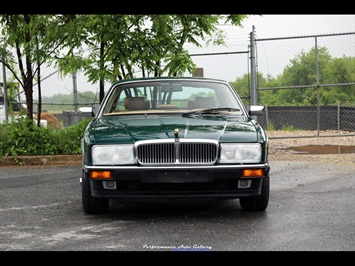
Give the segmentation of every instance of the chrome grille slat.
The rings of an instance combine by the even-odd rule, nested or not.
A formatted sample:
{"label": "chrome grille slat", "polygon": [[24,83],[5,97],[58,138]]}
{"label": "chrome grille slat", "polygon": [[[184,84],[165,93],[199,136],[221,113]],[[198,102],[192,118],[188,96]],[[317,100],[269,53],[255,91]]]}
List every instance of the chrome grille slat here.
{"label": "chrome grille slat", "polygon": [[136,143],[136,153],[138,161],[141,164],[147,165],[156,164],[211,164],[215,163],[217,159],[218,145],[217,141],[183,140],[178,141],[174,140],[168,140],[160,141],[154,140],[156,141],[140,141]]}

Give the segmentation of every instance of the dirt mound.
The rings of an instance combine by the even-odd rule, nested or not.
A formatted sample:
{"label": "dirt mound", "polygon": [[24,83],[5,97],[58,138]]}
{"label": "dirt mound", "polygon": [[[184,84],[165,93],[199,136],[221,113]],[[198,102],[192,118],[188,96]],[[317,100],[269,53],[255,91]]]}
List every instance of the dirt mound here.
{"label": "dirt mound", "polygon": [[[41,113],[40,119],[42,120],[46,120],[47,122],[47,127],[51,127],[53,128],[60,129],[62,128],[61,124],[57,118],[53,115],[49,113],[45,112],[43,113]],[[37,114],[34,114],[34,118],[36,119],[38,118]]]}

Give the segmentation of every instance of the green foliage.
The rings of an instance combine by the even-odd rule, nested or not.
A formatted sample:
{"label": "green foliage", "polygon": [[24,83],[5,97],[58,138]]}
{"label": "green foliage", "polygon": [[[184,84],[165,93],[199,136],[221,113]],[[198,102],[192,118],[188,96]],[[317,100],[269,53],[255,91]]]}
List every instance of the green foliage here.
{"label": "green foliage", "polygon": [[[245,105],[249,105],[250,103],[250,97],[249,99],[250,91],[249,92],[250,84],[250,78],[249,74],[244,74],[241,78],[237,78],[234,82],[230,82],[230,84],[234,89],[237,93],[242,99]],[[257,73],[257,79],[259,84],[258,87],[263,87],[264,85],[268,83],[261,73]]]}
{"label": "green foliage", "polygon": [[0,41],[0,62],[8,68],[25,92],[28,116],[32,118],[33,112],[33,84],[36,73],[40,73],[40,67],[44,62],[48,63],[55,58],[55,52],[62,50],[57,48],[62,44],[65,37],[65,28],[59,21],[60,16],[56,16],[43,14],[2,14],[0,17],[0,26],[1,30]]}
{"label": "green foliage", "polygon": [[272,121],[270,119],[267,124],[267,126],[266,130],[271,131],[275,130],[276,129]]}
{"label": "green foliage", "polygon": [[[283,125],[281,130],[284,131],[298,131],[300,130],[296,128],[292,125],[286,125],[288,124],[284,125]],[[276,129],[272,121],[270,120],[269,119],[266,130],[268,131],[272,131],[276,130]]]}
{"label": "green foliage", "polygon": [[298,131],[300,130],[296,128],[292,125],[283,125],[281,130],[284,131]]}
{"label": "green foliage", "polygon": [[0,124],[0,159],[3,155],[4,157],[4,142],[3,142],[5,139],[6,135],[5,132],[6,134],[5,129],[5,125]]}
{"label": "green foliage", "polygon": [[13,156],[26,155],[30,156],[35,155],[51,155],[56,154],[56,139],[54,130],[49,130],[43,127],[37,127],[33,120],[29,119],[25,117],[20,117],[11,122],[6,123],[5,132],[1,134],[5,136],[2,139],[3,151],[4,155],[9,155]]}
{"label": "green foliage", "polygon": [[37,78],[39,92],[40,90],[40,69],[43,64],[57,66],[62,76],[70,75],[82,70],[90,83],[99,82],[99,102],[104,98],[104,82],[112,83],[117,80],[135,77],[137,72],[141,72],[142,76],[180,75],[186,72],[193,73],[196,67],[184,46],[187,42],[201,47],[201,42],[210,43],[218,45],[224,44],[224,37],[217,25],[224,22],[239,26],[248,15],[175,14],[32,14],[0,14],[0,60],[12,73],[25,92],[28,116],[33,117],[33,87],[34,79]]}
{"label": "green foliage", "polygon": [[63,56],[57,58],[55,63],[59,66],[61,73],[65,75],[74,73],[83,70],[90,83],[100,82],[100,102],[102,101],[104,90],[103,84],[107,82],[111,83],[119,80],[137,77],[138,72],[142,77],[167,75],[174,76],[181,75],[186,72],[193,73],[197,67],[184,47],[188,42],[200,47],[202,42],[220,45],[224,44],[224,38],[223,33],[216,25],[223,22],[241,26],[241,22],[248,16],[242,15],[176,14],[124,14],[100,14],[98,15],[74,15],[66,26],[68,36],[63,41],[63,45],[70,51]]}
{"label": "green foliage", "polygon": [[72,126],[59,130],[52,128],[39,127],[31,120],[24,117],[20,117],[10,122],[6,122],[5,125],[0,125],[0,156],[11,156],[15,158],[18,156],[52,155],[63,154],[81,154],[81,139],[83,136],[84,131],[87,125],[92,119],[86,119],[80,122],[76,126]]}
{"label": "green foliage", "polygon": [[[324,72],[325,79],[322,83],[329,84],[342,84],[353,83],[355,79],[355,57],[343,57],[341,58],[335,58],[330,61],[324,68],[323,74]],[[340,86],[329,86],[321,88],[320,99],[321,104],[328,105],[335,105],[339,102],[341,102],[345,105],[352,106],[350,105],[355,105],[355,85],[348,84],[350,85]]]}
{"label": "green foliage", "polygon": [[68,127],[65,129],[58,132],[58,144],[59,144],[57,148],[58,152],[58,154],[81,154],[81,147],[80,145],[83,134],[86,127],[91,120],[92,119],[84,119],[84,120],[78,123],[77,125]]}

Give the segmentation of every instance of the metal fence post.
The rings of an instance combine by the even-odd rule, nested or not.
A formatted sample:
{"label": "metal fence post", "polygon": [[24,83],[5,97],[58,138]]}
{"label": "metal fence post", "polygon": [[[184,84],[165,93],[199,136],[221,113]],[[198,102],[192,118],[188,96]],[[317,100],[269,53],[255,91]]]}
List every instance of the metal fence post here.
{"label": "metal fence post", "polygon": [[315,37],[315,47],[316,59],[315,57],[316,63],[316,71],[317,89],[317,135],[319,138],[320,132],[320,92],[319,69],[318,49],[317,41],[317,37]]}
{"label": "metal fence post", "polygon": [[340,101],[338,101],[337,115],[338,121],[338,132],[340,129]]}
{"label": "metal fence post", "polygon": [[266,129],[269,129],[269,122],[268,119],[269,121],[268,117],[269,113],[268,115],[268,107],[269,106],[265,105],[265,115],[266,125]]}
{"label": "metal fence post", "polygon": [[74,124],[78,124],[78,101],[77,84],[77,80],[76,73],[73,73],[73,87],[74,103]]}

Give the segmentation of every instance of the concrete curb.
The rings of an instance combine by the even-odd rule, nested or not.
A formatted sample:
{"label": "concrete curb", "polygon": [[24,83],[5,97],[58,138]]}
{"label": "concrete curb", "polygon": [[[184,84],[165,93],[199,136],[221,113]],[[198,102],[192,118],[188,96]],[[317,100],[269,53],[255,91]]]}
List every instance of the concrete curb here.
{"label": "concrete curb", "polygon": [[82,155],[55,155],[51,156],[17,156],[16,159],[12,157],[8,156],[0,157],[0,166],[16,165],[20,166],[21,165],[72,165],[81,164],[82,160]]}

